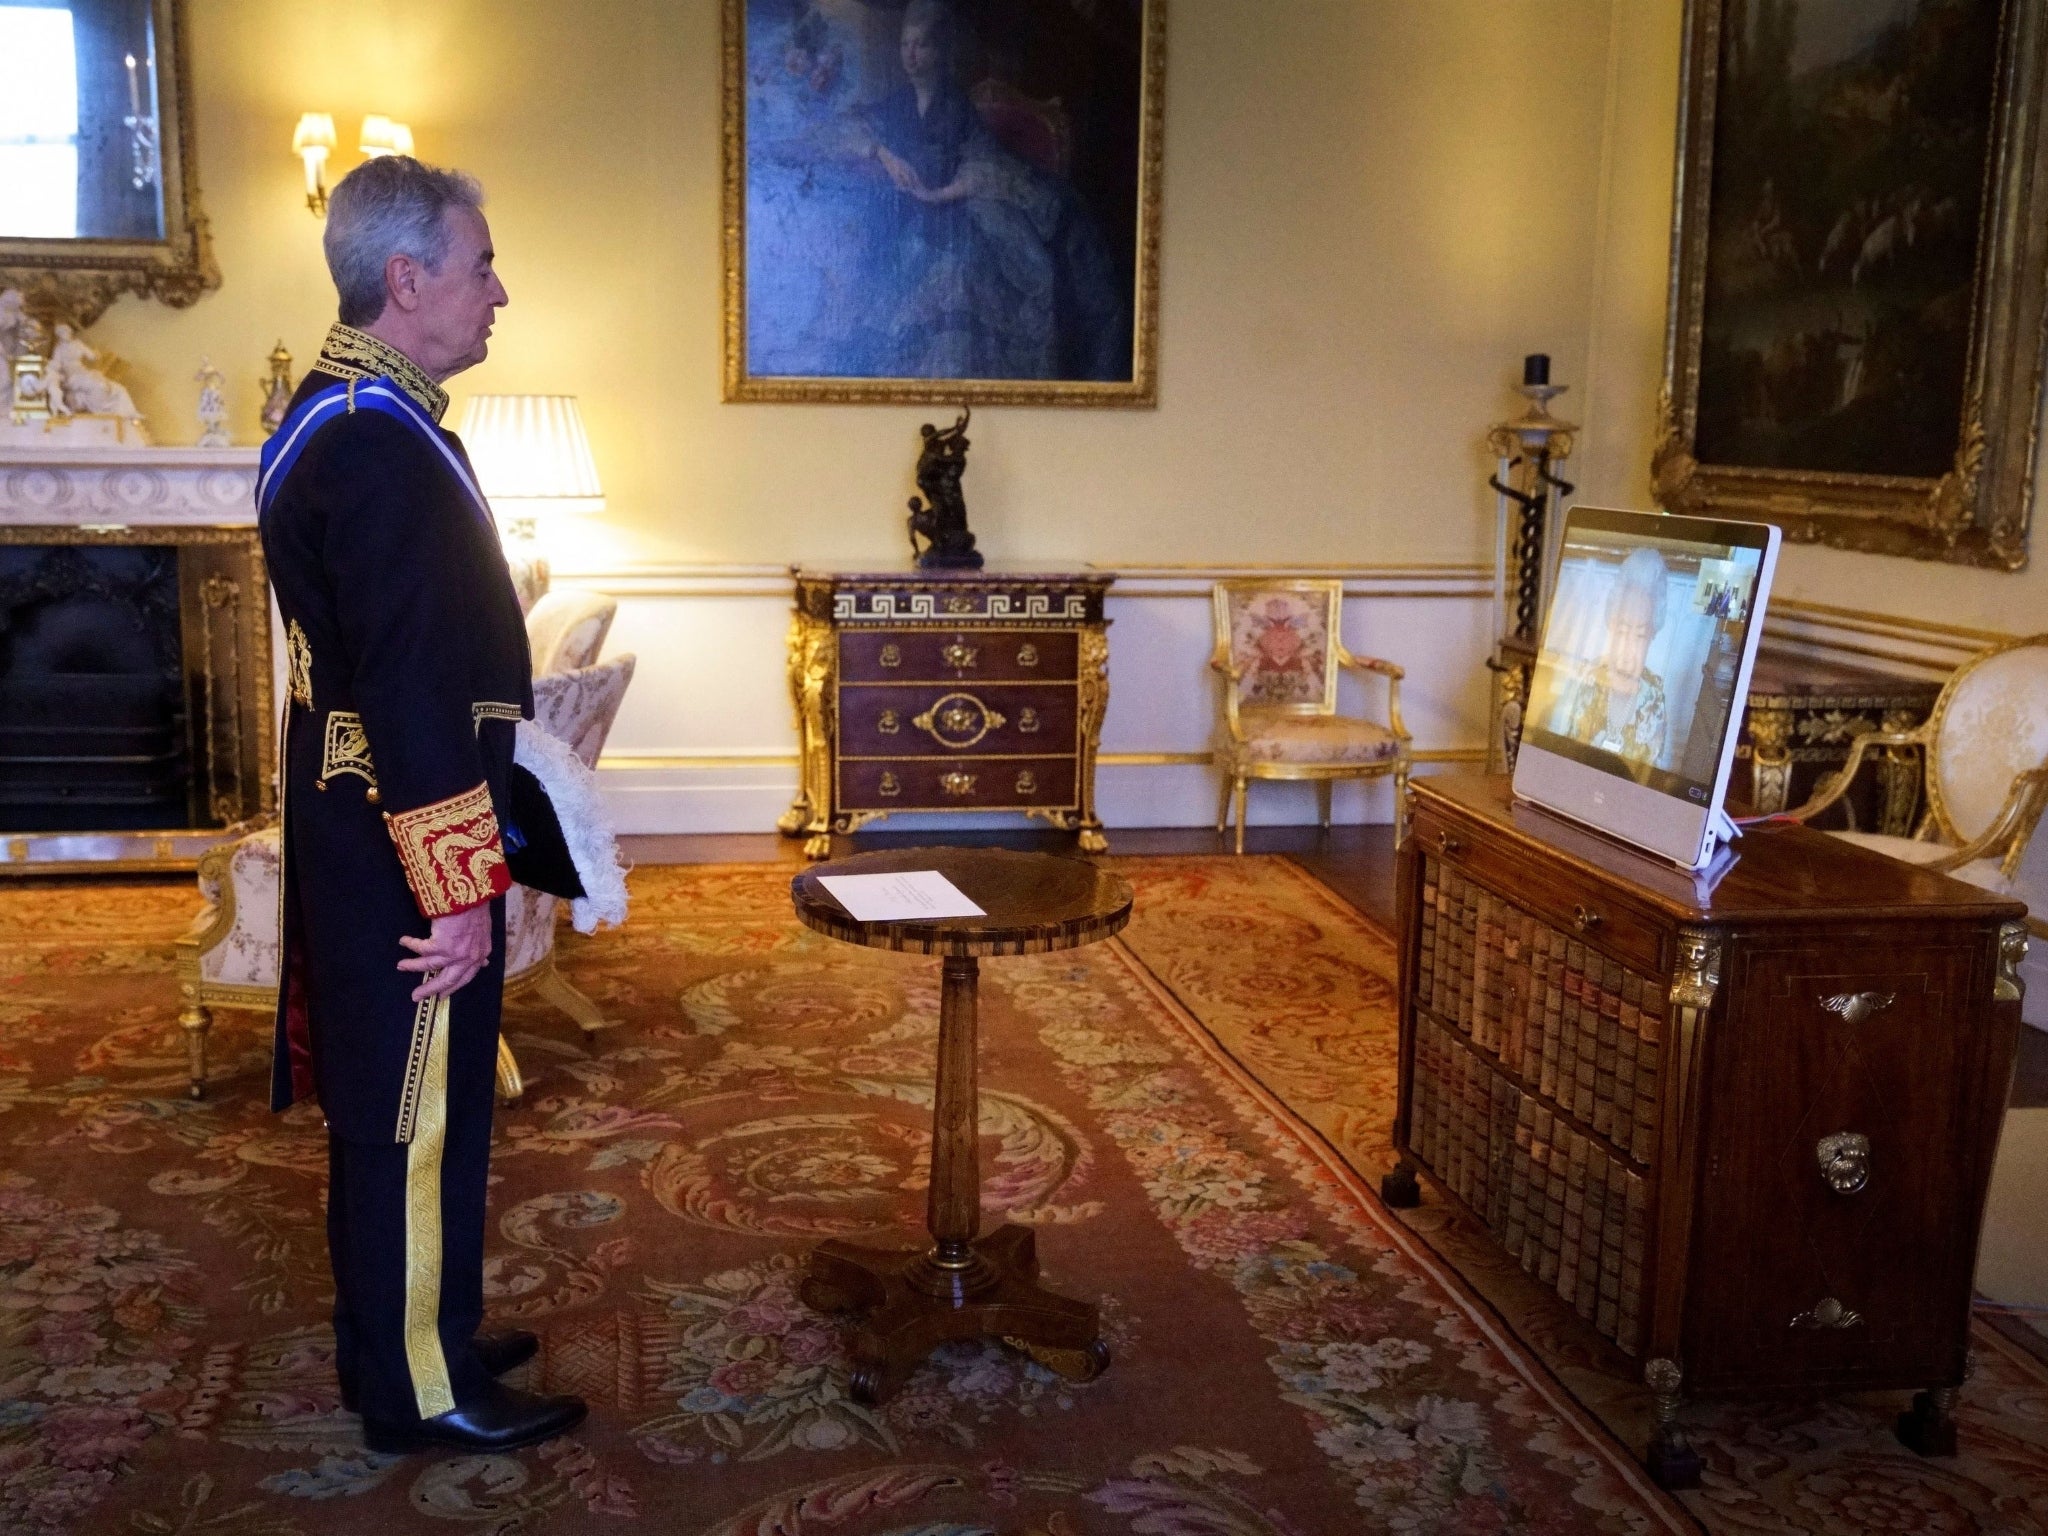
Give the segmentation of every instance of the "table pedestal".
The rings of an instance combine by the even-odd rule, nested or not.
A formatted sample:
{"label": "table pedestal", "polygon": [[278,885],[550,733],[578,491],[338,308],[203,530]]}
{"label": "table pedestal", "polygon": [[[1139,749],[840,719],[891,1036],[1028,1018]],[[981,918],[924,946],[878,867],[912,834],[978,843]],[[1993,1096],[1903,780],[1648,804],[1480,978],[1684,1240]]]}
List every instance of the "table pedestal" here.
{"label": "table pedestal", "polygon": [[1090,1380],[1108,1366],[1108,1349],[1099,1336],[1098,1308],[1040,1287],[1033,1231],[1009,1223],[979,1238],[977,1035],[977,959],[950,955],[944,957],[928,1226],[933,1242],[922,1250],[875,1248],[831,1240],[814,1251],[800,1298],[817,1311],[865,1313],[853,1335],[853,1396],[874,1404],[895,1391],[932,1349],[950,1340],[996,1335],[1070,1380]]}

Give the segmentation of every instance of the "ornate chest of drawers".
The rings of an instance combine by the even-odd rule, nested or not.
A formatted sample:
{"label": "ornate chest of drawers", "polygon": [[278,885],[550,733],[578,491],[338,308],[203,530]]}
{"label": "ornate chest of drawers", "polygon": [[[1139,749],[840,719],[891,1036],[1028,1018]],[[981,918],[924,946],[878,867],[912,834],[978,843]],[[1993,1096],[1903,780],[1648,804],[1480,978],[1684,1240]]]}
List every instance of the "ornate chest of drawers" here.
{"label": "ornate chest of drawers", "polygon": [[2019,1034],[2021,905],[1795,825],[1752,830],[1716,883],[1673,869],[1525,806],[1510,806],[1504,780],[1465,776],[1420,781],[1400,866],[1401,1054],[1395,1141],[1403,1162],[1383,1185],[1390,1204],[1415,1204],[1418,1169],[1473,1214],[1515,1263],[1643,1366],[1660,1405],[1650,1469],[1668,1486],[1689,1486],[1699,1469],[1675,1423],[1679,1386],[1703,1393],[1925,1388],[1899,1426],[1902,1440],[1923,1454],[1953,1450],[1953,1389],[1962,1381],[1979,1229]]}
{"label": "ornate chest of drawers", "polygon": [[796,800],[779,824],[785,835],[805,837],[807,856],[826,857],[833,833],[845,834],[892,813],[1012,810],[1078,833],[1081,850],[1098,853],[1107,847],[1094,807],[1094,769],[1108,693],[1105,595],[1113,575],[970,572],[830,573],[798,568],[788,670],[800,734],[801,782]]}

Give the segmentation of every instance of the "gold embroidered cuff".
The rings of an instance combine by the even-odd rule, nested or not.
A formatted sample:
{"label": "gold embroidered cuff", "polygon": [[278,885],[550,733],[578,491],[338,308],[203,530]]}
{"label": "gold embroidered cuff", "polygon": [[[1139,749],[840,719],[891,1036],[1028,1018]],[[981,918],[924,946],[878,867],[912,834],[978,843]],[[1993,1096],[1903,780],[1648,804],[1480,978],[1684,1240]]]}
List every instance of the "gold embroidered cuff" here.
{"label": "gold embroidered cuff", "polygon": [[405,876],[423,914],[432,919],[477,905],[509,890],[512,882],[505,864],[497,822],[486,784],[480,783],[471,790],[442,801],[395,815],[386,812],[385,822],[401,859]]}

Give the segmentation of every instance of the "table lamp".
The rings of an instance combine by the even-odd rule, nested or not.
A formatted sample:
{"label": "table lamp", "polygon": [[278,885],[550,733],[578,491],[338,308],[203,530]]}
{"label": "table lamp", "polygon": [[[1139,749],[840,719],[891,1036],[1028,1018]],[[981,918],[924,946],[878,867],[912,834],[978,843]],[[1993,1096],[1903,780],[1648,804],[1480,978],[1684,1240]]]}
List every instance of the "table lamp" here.
{"label": "table lamp", "polygon": [[543,530],[569,516],[601,511],[605,500],[575,396],[562,395],[483,395],[468,396],[458,430],[505,537],[508,560],[532,569],[543,591],[547,583]]}

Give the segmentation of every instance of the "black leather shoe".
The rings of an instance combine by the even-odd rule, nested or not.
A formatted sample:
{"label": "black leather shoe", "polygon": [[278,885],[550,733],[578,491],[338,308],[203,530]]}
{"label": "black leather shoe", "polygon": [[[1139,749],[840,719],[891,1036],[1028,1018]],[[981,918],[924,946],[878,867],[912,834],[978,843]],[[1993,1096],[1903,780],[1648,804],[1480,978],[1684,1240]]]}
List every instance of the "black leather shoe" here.
{"label": "black leather shoe", "polygon": [[439,1447],[475,1452],[500,1452],[537,1444],[564,1433],[581,1423],[588,1412],[584,1400],[573,1396],[536,1396],[493,1381],[474,1400],[448,1413],[413,1423],[390,1423],[366,1417],[362,1423],[366,1448],[379,1454],[399,1454]]}
{"label": "black leather shoe", "polygon": [[[539,1341],[534,1333],[523,1330],[509,1330],[496,1333],[478,1333],[473,1340],[473,1348],[484,1369],[492,1376],[500,1376],[533,1358],[538,1351]],[[353,1382],[343,1382],[340,1401],[345,1412],[354,1413],[360,1411]]]}
{"label": "black leather shoe", "polygon": [[533,1358],[539,1350],[538,1336],[526,1330],[508,1330],[496,1333],[478,1333],[473,1340],[473,1348],[485,1370],[493,1377],[500,1376]]}

